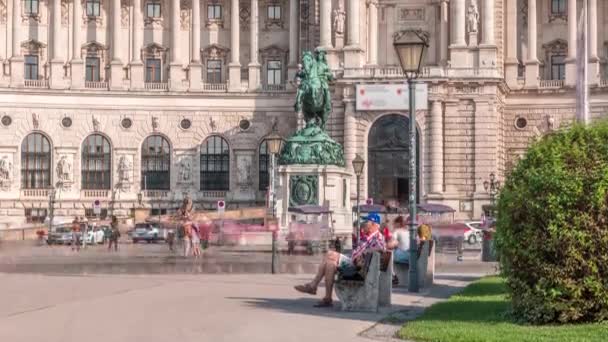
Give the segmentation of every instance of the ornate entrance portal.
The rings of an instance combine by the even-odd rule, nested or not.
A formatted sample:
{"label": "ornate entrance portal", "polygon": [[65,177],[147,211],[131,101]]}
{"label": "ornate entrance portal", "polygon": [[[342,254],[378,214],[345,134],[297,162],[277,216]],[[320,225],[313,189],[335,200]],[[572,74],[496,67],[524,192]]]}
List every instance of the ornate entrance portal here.
{"label": "ornate entrance portal", "polygon": [[[389,201],[398,201],[400,207],[407,206],[409,193],[408,183],[409,177],[409,170],[408,163],[410,150],[409,141],[409,118],[394,113],[381,118],[374,123],[369,133],[368,146],[368,196],[374,199],[374,203],[385,203]],[[416,153],[418,162],[420,153]]]}

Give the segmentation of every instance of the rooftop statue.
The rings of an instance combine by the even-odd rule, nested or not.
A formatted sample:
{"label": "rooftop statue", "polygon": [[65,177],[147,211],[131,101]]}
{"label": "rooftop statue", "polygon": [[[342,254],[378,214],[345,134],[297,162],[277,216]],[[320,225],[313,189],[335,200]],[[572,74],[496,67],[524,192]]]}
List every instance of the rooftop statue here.
{"label": "rooftop statue", "polygon": [[279,163],[283,165],[296,164],[312,164],[345,166],[342,146],[329,137],[325,130],[328,118],[332,110],[329,84],[334,78],[327,63],[325,50],[317,50],[314,54],[309,51],[303,52],[302,65],[296,75],[296,82],[298,86],[294,108],[297,113],[302,112],[306,124],[305,128],[298,131],[286,141],[279,158]]}

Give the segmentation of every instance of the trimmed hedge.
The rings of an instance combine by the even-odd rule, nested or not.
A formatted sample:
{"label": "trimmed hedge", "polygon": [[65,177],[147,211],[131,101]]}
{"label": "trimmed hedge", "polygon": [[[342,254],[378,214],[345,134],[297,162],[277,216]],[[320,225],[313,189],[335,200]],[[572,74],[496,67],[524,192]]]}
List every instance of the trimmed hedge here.
{"label": "trimmed hedge", "polygon": [[577,322],[590,322],[608,320],[608,122],[601,122],[588,127],[576,125],[569,129],[549,135],[532,145],[526,154],[506,180],[498,202],[498,215],[496,243],[501,265],[512,299],[512,309],[517,318],[535,324]]}

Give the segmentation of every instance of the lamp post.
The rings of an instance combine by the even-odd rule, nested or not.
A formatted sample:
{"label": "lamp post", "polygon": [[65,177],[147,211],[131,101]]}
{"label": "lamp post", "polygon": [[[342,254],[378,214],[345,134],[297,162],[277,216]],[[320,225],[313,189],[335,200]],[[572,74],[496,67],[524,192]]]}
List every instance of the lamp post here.
{"label": "lamp post", "polygon": [[356,236],[355,246],[353,246],[353,250],[359,242],[360,234],[360,178],[363,172],[365,164],[365,160],[357,153],[352,162],[353,169],[356,176],[356,208],[357,220],[355,236]]}
{"label": "lamp post", "polygon": [[[266,139],[269,152],[271,156],[269,172],[270,174],[270,195],[269,203],[271,206],[273,220],[276,220],[276,210],[275,212],[276,203],[275,164],[275,157],[280,151],[282,141],[282,137],[274,130]],[[274,274],[278,271],[278,267],[277,248],[276,243],[278,231],[278,224],[272,232],[272,254],[271,273]]]}
{"label": "lamp post", "polygon": [[419,76],[425,49],[428,45],[428,35],[420,30],[406,30],[400,32],[395,38],[394,47],[399,58],[402,69],[407,81],[409,93],[410,133],[409,174],[409,212],[410,220],[409,224],[410,246],[410,256],[409,279],[408,288],[409,292],[419,292],[417,268],[417,253],[416,234],[417,224],[416,220],[417,198],[416,188],[417,182],[417,172],[416,152],[417,142],[415,96],[415,85],[414,80]]}
{"label": "lamp post", "polygon": [[500,189],[501,185],[500,181],[496,180],[496,176],[494,173],[490,173],[489,178],[489,182],[488,180],[484,181],[483,185],[486,192],[490,195],[491,199],[491,205],[494,206],[495,204],[495,198],[497,194]]}
{"label": "lamp post", "polygon": [[49,193],[49,221],[47,237],[51,232],[53,227],[54,215],[54,207],[56,199],[56,189],[52,188]]}

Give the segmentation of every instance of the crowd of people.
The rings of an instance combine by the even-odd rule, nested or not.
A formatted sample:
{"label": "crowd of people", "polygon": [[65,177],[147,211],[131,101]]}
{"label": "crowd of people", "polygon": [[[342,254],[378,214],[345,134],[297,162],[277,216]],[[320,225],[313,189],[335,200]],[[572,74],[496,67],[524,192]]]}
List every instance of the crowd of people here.
{"label": "crowd of people", "polygon": [[[79,252],[82,244],[82,239],[87,238],[83,235],[87,233],[88,221],[83,217],[75,217],[71,225],[71,231],[72,235],[71,240],[71,250],[74,251]],[[112,250],[112,246],[114,245],[114,251],[118,251],[118,241],[120,237],[119,224],[116,216],[112,216],[111,222],[109,230],[103,232],[105,240],[109,241],[108,242],[108,251]],[[100,228],[95,227],[93,232],[97,232]]]}

